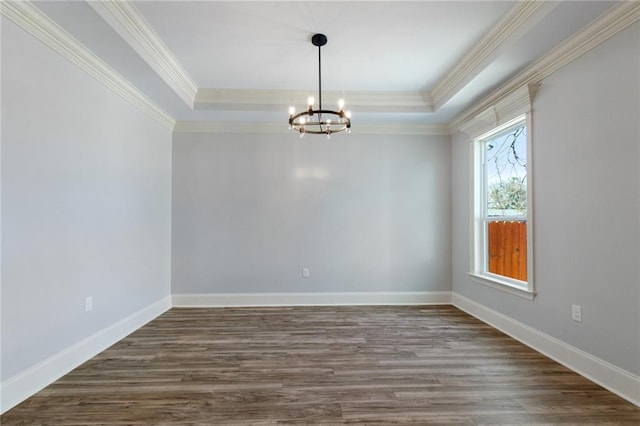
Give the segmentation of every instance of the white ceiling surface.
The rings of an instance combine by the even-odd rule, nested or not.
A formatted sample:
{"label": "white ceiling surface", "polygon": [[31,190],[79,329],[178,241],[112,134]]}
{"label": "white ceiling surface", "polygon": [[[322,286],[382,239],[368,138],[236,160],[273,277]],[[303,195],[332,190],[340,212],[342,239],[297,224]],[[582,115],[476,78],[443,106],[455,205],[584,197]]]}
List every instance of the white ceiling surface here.
{"label": "white ceiling surface", "polygon": [[[301,90],[314,94],[317,90],[317,48],[310,44],[310,36],[318,31],[327,34],[328,43],[322,50],[323,89],[343,92],[348,104],[350,91],[415,92],[430,92],[480,40],[517,3],[512,1],[419,1],[403,2],[360,1],[324,2],[316,1],[258,2],[236,1],[134,1],[135,6],[200,89]],[[448,101],[438,111],[427,113],[353,113],[354,131],[358,122],[380,122],[447,123],[469,106],[596,18],[616,3],[609,1],[568,1],[553,3],[542,19],[531,23],[527,29],[494,52],[487,64]],[[178,120],[201,121],[235,121],[278,122],[286,121],[287,104],[282,106],[282,111],[193,110],[166,83],[87,3],[75,1],[51,2],[43,1],[35,4],[45,13]]]}
{"label": "white ceiling surface", "polygon": [[323,82],[328,90],[421,91],[433,86],[475,42],[511,5],[507,2],[439,2],[427,3],[355,2],[264,2],[258,3],[232,2],[199,2],[185,8],[183,2],[134,2],[136,6],[200,87],[288,89],[305,89],[317,79],[317,49],[308,41],[312,33],[321,32],[327,35],[328,43],[323,49]]}

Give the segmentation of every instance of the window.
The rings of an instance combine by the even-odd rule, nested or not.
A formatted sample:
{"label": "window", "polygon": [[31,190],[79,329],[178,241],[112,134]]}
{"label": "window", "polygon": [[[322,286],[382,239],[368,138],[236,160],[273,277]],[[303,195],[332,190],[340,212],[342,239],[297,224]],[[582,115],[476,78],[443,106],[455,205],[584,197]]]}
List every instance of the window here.
{"label": "window", "polygon": [[474,140],[474,158],[475,172],[474,176],[473,249],[471,274],[476,280],[529,298],[533,297],[531,254],[530,187],[530,179],[528,175],[529,143],[526,117],[522,116]]}

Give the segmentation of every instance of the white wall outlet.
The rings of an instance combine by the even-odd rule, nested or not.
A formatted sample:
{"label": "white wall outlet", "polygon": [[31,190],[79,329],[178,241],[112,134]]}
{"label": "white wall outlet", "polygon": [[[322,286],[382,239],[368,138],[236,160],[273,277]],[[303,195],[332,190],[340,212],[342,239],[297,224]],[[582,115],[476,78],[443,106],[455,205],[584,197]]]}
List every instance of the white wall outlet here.
{"label": "white wall outlet", "polygon": [[85,312],[88,312],[92,310],[93,308],[93,301],[91,296],[85,298]]}
{"label": "white wall outlet", "polygon": [[309,268],[303,268],[302,271],[302,275],[304,278],[308,278],[310,275],[310,273]]}
{"label": "white wall outlet", "polygon": [[579,322],[583,321],[582,320],[581,310],[581,306],[577,305],[572,305],[571,310],[571,314],[572,320]]}

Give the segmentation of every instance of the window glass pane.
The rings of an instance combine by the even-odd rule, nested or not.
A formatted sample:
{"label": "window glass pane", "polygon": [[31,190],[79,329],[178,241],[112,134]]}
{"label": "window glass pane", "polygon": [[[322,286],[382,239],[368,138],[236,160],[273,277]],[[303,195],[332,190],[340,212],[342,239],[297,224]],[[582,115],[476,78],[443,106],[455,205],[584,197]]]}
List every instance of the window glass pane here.
{"label": "window glass pane", "polygon": [[527,162],[526,135],[526,126],[522,124],[485,141],[485,154],[486,198],[487,217],[502,216],[517,216],[526,215],[527,205],[527,177],[526,166]]}

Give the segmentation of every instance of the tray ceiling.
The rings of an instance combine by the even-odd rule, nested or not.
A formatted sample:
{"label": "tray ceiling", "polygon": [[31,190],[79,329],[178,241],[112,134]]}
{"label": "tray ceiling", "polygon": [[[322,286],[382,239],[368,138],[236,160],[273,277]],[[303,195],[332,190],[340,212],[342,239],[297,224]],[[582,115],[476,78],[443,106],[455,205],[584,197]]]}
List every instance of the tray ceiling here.
{"label": "tray ceiling", "polygon": [[309,43],[312,34],[323,31],[330,41],[323,49],[323,89],[327,89],[326,102],[343,95],[356,117],[364,122],[432,124],[446,124],[474,103],[617,4],[610,1],[521,2],[513,1],[370,1],[329,2],[309,1],[274,2],[270,1],[98,1],[94,2],[74,1],[50,2],[34,2],[39,9],[177,120],[187,121],[230,122],[241,120],[275,123],[284,122],[289,103],[302,104],[308,95],[317,91],[317,49]]}

